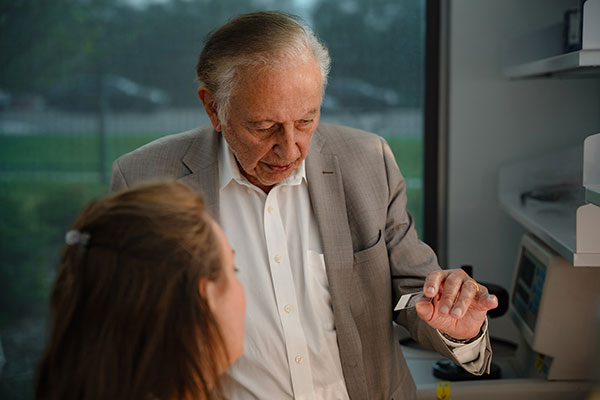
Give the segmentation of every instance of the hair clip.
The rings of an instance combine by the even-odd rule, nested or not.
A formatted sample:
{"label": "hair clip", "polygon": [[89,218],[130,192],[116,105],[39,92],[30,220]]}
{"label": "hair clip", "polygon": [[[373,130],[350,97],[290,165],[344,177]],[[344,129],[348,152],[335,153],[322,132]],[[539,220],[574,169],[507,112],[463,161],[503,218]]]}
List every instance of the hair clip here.
{"label": "hair clip", "polygon": [[68,245],[78,245],[82,247],[86,247],[90,239],[90,234],[81,232],[77,230],[71,230],[66,233],[65,238],[65,243]]}

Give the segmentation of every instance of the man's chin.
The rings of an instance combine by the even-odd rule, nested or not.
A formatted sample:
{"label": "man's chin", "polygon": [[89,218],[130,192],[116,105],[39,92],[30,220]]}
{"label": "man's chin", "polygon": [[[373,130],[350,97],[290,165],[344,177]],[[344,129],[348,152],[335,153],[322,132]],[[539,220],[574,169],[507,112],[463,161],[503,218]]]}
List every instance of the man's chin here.
{"label": "man's chin", "polygon": [[276,176],[273,176],[273,177],[257,179],[261,186],[267,187],[271,187],[276,185],[280,183],[284,180],[288,178],[291,174],[293,170],[289,170],[291,171],[285,171],[285,173],[272,174]]}

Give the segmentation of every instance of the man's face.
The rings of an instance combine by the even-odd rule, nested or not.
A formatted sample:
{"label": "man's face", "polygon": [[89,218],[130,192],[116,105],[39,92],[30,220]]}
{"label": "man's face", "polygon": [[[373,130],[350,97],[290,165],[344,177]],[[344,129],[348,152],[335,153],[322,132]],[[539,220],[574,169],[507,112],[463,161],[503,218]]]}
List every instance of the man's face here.
{"label": "man's face", "polygon": [[236,159],[242,173],[250,182],[268,192],[272,186],[289,177],[307,156],[312,135],[317,127],[320,115],[321,93],[321,71],[316,60],[310,58],[304,61],[291,61],[278,67],[244,71],[233,92],[230,102],[227,121],[219,121],[215,128],[221,131]]}

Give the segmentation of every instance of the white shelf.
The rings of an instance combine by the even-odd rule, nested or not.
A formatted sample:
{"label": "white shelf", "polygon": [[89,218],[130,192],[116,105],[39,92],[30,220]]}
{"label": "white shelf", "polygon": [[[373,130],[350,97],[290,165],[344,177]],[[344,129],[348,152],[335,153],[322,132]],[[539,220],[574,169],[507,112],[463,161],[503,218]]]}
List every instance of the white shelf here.
{"label": "white shelf", "polygon": [[584,142],[583,163],[583,185],[585,189],[585,196],[586,206],[579,208],[577,214],[577,251],[575,258],[575,263],[600,265],[600,153],[600,133],[586,137]]}
{"label": "white shelf", "polygon": [[[508,214],[530,232],[535,235],[575,266],[600,267],[600,254],[596,243],[600,234],[600,228],[593,226],[584,226],[583,222],[594,224],[600,214],[600,208],[592,203],[585,207],[587,193],[582,184],[583,158],[583,146],[577,146],[572,148],[507,166],[500,170],[498,192],[500,206]],[[523,199],[523,194],[545,187],[559,188],[563,192],[559,199],[551,201],[543,201],[527,196]],[[578,217],[584,210],[585,214]]]}
{"label": "white shelf", "polygon": [[533,31],[512,40],[506,50],[506,59],[508,63],[504,73],[510,78],[525,78],[551,76],[568,77],[600,77],[600,0],[588,0],[583,3],[583,7],[577,15],[581,16],[579,36],[580,51],[564,53],[563,46],[565,31],[564,23],[554,25]]}
{"label": "white shelf", "polygon": [[500,203],[503,210],[524,227],[539,238],[559,254],[573,264],[576,248],[576,207],[566,205],[541,203],[534,200],[530,201],[524,205],[521,204],[519,195],[515,193],[507,194],[500,195]]}
{"label": "white shelf", "polygon": [[600,50],[580,50],[543,59],[507,67],[505,73],[508,78],[522,78],[539,77],[555,75],[559,76],[600,77]]}
{"label": "white shelf", "polygon": [[587,137],[584,142],[583,169],[583,185],[586,189],[586,202],[592,203],[600,207],[600,133]]}

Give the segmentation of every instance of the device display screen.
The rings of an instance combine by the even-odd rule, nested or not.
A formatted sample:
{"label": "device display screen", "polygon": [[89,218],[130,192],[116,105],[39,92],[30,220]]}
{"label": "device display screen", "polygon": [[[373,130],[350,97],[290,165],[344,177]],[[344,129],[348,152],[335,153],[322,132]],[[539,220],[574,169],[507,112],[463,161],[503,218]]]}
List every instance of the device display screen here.
{"label": "device display screen", "polygon": [[528,249],[524,248],[522,254],[519,266],[516,284],[514,289],[512,302],[515,310],[532,332],[534,331],[543,288],[546,270],[545,265],[536,258]]}

